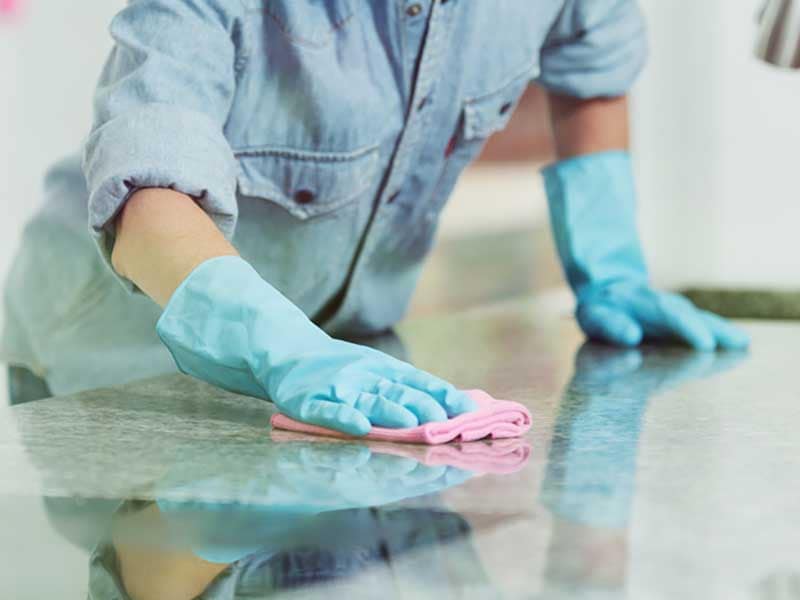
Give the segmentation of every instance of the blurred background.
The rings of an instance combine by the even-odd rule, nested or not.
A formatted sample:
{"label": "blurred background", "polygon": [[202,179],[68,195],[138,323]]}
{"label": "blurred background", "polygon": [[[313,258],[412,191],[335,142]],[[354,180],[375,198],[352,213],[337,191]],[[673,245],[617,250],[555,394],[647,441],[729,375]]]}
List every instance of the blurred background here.
{"label": "blurred background", "polygon": [[[651,60],[633,96],[633,135],[640,199],[640,229],[654,278],[660,285],[681,289],[692,286],[769,290],[800,289],[800,262],[796,248],[800,214],[796,183],[800,136],[800,73],[773,69],[755,61],[753,51],[760,0],[640,0],[651,31]],[[2,287],[24,225],[40,204],[43,173],[52,162],[77,149],[90,127],[92,90],[111,45],[106,26],[125,0],[84,0],[70,3],[51,0],[0,0],[0,234],[0,283]],[[411,317],[430,316],[438,311],[538,291],[551,296],[569,312],[570,297],[563,286],[549,237],[545,199],[537,169],[552,158],[546,108],[541,94],[534,86],[521,104],[509,129],[492,140],[481,159],[463,178],[443,218],[440,239],[412,307]],[[30,565],[54,564],[83,573],[86,559],[79,553],[53,547],[50,555],[20,539],[19,554],[30,557]],[[480,272],[497,268],[499,258],[513,276],[501,287],[484,287]],[[30,517],[18,506],[0,506],[9,523]],[[473,276],[474,288],[452,291],[448,278],[463,280],[465,271]],[[0,403],[6,404],[5,369],[0,368]],[[0,581],[10,582],[15,574],[3,573],[0,563]],[[54,577],[51,596],[63,596]]]}
{"label": "blurred background", "polygon": [[[798,162],[800,75],[764,66],[752,57],[760,0],[743,0],[734,3],[718,0],[641,1],[650,25],[652,53],[650,63],[636,88],[633,101],[633,131],[639,190],[641,228],[653,275],[659,284],[679,289],[692,285],[779,289],[796,286],[800,280],[800,261],[792,250],[800,218],[795,181]],[[0,11],[0,113],[3,123],[0,144],[0,195],[3,207],[0,223],[0,282],[4,280],[23,226],[40,203],[42,174],[50,163],[77,148],[90,127],[92,90],[110,46],[107,25],[124,0],[85,0],[77,4],[47,0],[1,0]],[[443,218],[439,247],[426,272],[411,315],[428,314],[459,301],[465,305],[495,297],[508,297],[534,288],[558,290],[562,283],[548,236],[546,206],[537,167],[551,159],[550,140],[542,94],[534,86],[520,106],[509,130],[493,138],[482,159],[464,177]],[[452,270],[493,268],[500,254],[517,274],[501,289],[459,290],[459,298],[448,297],[446,281]]]}

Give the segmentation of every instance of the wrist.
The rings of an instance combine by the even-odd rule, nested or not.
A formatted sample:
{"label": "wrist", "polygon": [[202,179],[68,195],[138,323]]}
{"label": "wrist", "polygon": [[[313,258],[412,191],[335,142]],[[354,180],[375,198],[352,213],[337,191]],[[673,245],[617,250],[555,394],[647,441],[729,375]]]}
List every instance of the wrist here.
{"label": "wrist", "polygon": [[[545,177],[552,173],[553,174],[560,169],[578,167],[583,165],[599,163],[602,161],[607,164],[614,163],[619,163],[632,172],[631,159],[630,152],[626,149],[609,149],[599,151],[582,153],[564,157],[544,167],[542,172]],[[615,169],[619,169],[620,166],[615,165]]]}

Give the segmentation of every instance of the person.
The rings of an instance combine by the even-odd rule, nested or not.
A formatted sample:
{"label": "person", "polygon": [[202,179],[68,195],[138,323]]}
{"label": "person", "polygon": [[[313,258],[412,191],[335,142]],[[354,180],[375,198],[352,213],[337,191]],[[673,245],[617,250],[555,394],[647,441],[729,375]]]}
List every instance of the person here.
{"label": "person", "polygon": [[455,416],[475,407],[452,384],[372,349],[341,339],[384,331],[401,320],[436,231],[439,214],[460,173],[476,157],[489,136],[505,127],[523,91],[534,81],[547,88],[559,161],[543,170],[554,236],[568,280],[577,297],[577,321],[590,338],[630,347],[644,340],[679,340],[701,350],[746,347],[747,335],[715,315],[698,310],[684,298],[651,288],[635,226],[635,197],[628,145],[627,93],[646,60],[645,24],[635,0],[506,0],[502,3],[426,0],[386,3],[349,0],[131,0],[110,27],[115,43],[95,93],[93,125],[80,161],[73,156],[48,173],[45,205],[28,228],[9,281],[4,356],[16,366],[17,388],[68,392],[179,370],[230,390],[269,399],[290,417],[360,436],[374,426],[405,427]]}

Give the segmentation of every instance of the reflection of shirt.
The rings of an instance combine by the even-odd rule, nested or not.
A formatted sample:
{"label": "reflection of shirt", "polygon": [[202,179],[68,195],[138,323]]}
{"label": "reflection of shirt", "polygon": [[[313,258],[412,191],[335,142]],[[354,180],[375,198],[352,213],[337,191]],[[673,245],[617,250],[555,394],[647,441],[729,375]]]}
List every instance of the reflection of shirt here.
{"label": "reflection of shirt", "polygon": [[[243,550],[240,557],[206,589],[201,598],[205,600],[232,600],[236,598],[266,598],[293,591],[303,598],[330,598],[335,588],[337,596],[353,598],[374,598],[376,588],[388,598],[406,594],[410,597],[431,598],[497,597],[471,544],[469,524],[459,515],[444,509],[370,509],[347,510],[328,514],[317,531],[304,533],[289,547],[275,547],[265,527],[264,546]],[[113,546],[102,541],[93,552],[90,563],[90,599],[127,598],[119,576],[120,568]],[[467,590],[475,596],[465,596]]]}
{"label": "reflection of shirt", "polygon": [[308,0],[132,0],[110,26],[116,45],[104,70],[95,98],[95,122],[86,146],[83,178],[76,159],[61,164],[48,178],[46,206],[28,229],[10,283],[5,356],[46,376],[56,394],[173,370],[153,331],[158,309],[147,299],[123,294],[90,248],[86,219],[105,257],[113,242],[113,218],[130,192],[143,187],[171,187],[194,197],[261,275],[330,331],[357,334],[384,330],[401,319],[435,232],[438,216],[461,171],[477,155],[488,136],[504,127],[526,86],[534,79],[551,89],[580,97],[624,94],[645,60],[644,26],[634,0],[504,0],[500,2]]}

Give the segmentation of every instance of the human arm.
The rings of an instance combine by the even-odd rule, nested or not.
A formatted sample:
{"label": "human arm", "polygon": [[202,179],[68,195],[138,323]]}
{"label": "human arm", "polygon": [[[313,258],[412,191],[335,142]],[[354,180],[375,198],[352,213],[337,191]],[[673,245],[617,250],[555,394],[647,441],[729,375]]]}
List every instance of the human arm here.
{"label": "human arm", "polygon": [[657,291],[651,283],[637,229],[635,184],[628,145],[628,115],[626,93],[644,61],[646,47],[642,21],[635,2],[619,0],[592,3],[574,0],[553,30],[549,44],[543,52],[543,84],[548,87],[552,125],[559,160],[543,171],[556,247],[568,281],[577,298],[576,319],[588,337],[617,345],[634,346],[646,339],[653,341],[679,341],[701,350],[720,348],[740,349],[749,345],[748,335],[716,315],[698,309],[680,295]]}

